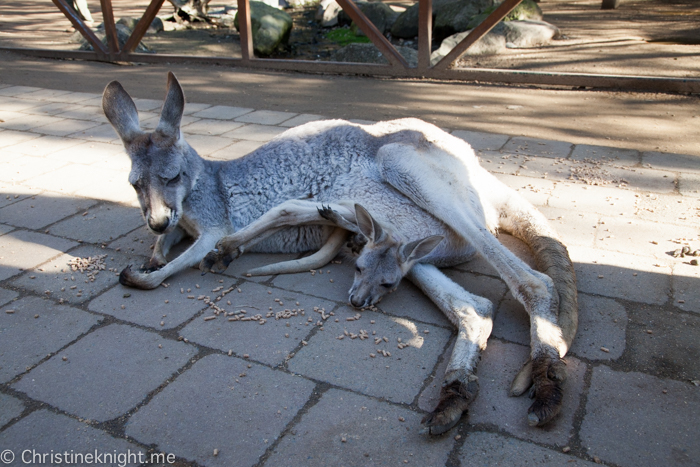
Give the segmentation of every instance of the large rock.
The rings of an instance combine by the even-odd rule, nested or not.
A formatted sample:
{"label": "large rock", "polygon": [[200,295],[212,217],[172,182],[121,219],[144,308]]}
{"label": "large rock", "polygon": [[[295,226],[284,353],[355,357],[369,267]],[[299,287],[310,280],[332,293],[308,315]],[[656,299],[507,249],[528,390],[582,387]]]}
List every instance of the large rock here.
{"label": "large rock", "polygon": [[[115,24],[120,51],[122,49],[128,40],[132,32],[130,28],[124,24],[119,22]],[[71,38],[75,42],[79,42],[81,45],[79,50],[90,51],[94,50],[92,45],[77,31],[76,31]],[[105,32],[103,24],[100,24],[94,31],[95,35],[109,48],[108,41]],[[140,53],[149,53],[153,51],[142,42],[139,43],[133,52]]]}
{"label": "large rock", "polygon": [[[492,30],[469,48],[464,55],[468,56],[495,55],[506,49],[506,40],[504,35]],[[472,31],[467,31],[455,34],[443,40],[439,49],[435,50],[431,55],[431,66],[435,65],[469,34]]]}
{"label": "large rock", "polygon": [[[370,63],[387,64],[388,62],[378,49],[373,44],[361,43],[353,43],[334,52],[330,59],[331,61],[357,63]],[[412,67],[417,66],[417,51],[411,48],[399,45],[396,49]]]}
{"label": "large rock", "polygon": [[[472,29],[483,21],[502,1],[498,0],[434,0],[433,5],[433,34],[436,39],[444,38],[455,33]],[[419,9],[419,3],[415,3],[399,16],[392,27],[391,32],[393,36],[406,39],[415,37],[418,33]],[[532,0],[525,0],[506,17],[504,21],[521,20],[542,20],[542,13],[538,5]]]}
{"label": "large rock", "polygon": [[526,20],[527,21],[511,21],[503,23],[503,30],[506,42],[506,47],[511,48],[524,48],[537,47],[548,43],[552,40],[561,38],[561,31],[555,26],[547,22]]}
{"label": "large rock", "polygon": [[[292,20],[291,16],[284,12],[259,1],[250,1],[251,22],[254,51],[261,56],[267,56],[273,53],[279,46],[288,42],[290,33],[292,28]],[[234,20],[234,24],[238,30],[238,13]]]}
{"label": "large rock", "polygon": [[338,16],[342,9],[338,3],[334,0],[322,0],[318,5],[315,17],[316,21],[323,27],[332,27],[338,25]]}
{"label": "large rock", "polygon": [[[396,12],[388,5],[380,2],[375,3],[363,2],[356,2],[356,5],[363,13],[375,26],[383,34],[389,31],[400,14]],[[342,25],[347,24],[352,24],[353,31],[359,35],[363,35],[360,28],[355,25],[348,14],[341,9],[338,14],[338,24]]]}

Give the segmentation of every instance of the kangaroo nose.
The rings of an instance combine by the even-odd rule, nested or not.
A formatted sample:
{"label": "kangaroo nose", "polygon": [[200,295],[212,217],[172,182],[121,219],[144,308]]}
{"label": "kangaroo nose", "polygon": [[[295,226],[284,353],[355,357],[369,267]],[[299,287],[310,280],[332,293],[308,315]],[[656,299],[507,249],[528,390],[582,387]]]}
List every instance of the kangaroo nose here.
{"label": "kangaroo nose", "polygon": [[159,221],[154,220],[151,216],[148,219],[148,225],[151,230],[158,233],[165,231],[169,224],[169,218],[166,217]]}
{"label": "kangaroo nose", "polygon": [[351,295],[350,298],[350,302],[352,305],[353,306],[357,308],[361,308],[364,304],[365,302],[364,300],[360,300],[356,295]]}

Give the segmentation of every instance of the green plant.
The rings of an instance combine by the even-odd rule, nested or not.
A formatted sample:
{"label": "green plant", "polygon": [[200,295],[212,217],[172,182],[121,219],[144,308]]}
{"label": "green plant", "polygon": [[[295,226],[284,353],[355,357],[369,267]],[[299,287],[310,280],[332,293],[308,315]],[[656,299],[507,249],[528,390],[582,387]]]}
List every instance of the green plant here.
{"label": "green plant", "polygon": [[371,42],[369,38],[365,36],[360,36],[356,35],[351,29],[345,27],[343,28],[338,28],[330,31],[326,34],[326,38],[342,46],[345,46],[352,43],[367,43]]}

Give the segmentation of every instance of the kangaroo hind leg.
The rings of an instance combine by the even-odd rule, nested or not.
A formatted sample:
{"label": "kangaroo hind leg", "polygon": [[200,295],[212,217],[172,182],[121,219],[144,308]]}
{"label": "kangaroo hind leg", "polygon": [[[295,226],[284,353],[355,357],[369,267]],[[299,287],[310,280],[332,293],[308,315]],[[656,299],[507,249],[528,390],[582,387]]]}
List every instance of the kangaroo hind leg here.
{"label": "kangaroo hind leg", "polygon": [[426,432],[432,435],[436,435],[446,432],[458,423],[461,417],[468,409],[469,404],[475,399],[478,392],[478,379],[476,375],[476,366],[492,329],[493,305],[489,300],[469,293],[438,270],[435,266],[418,263],[409,271],[408,278],[420,288],[441,310],[458,329],[458,335],[443,380],[439,403],[433,412],[425,416],[423,420]]}

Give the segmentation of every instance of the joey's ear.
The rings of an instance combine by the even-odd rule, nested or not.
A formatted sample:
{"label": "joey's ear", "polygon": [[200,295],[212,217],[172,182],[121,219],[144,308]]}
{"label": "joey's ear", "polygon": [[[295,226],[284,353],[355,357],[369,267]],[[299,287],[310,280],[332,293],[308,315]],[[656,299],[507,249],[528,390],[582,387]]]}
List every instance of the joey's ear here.
{"label": "joey's ear", "polygon": [[355,204],[355,209],[357,224],[362,234],[370,240],[375,243],[379,241],[383,237],[384,233],[382,228],[369,213],[365,208],[358,204]]}
{"label": "joey's ear", "polygon": [[177,79],[173,73],[169,71],[167,84],[166,97],[163,106],[159,123],[156,130],[165,136],[171,138],[178,139],[180,134],[180,126],[185,104],[185,99],[183,91]]}
{"label": "joey's ear", "polygon": [[119,82],[113,81],[106,86],[103,95],[102,104],[104,113],[121,139],[125,146],[132,142],[136,137],[142,134],[139,124],[138,113],[135,105],[132,99]]}
{"label": "joey's ear", "polygon": [[428,255],[440,244],[444,237],[439,235],[433,235],[420,240],[413,241],[405,245],[401,248],[400,255],[401,261],[404,263],[410,263],[411,265]]}

